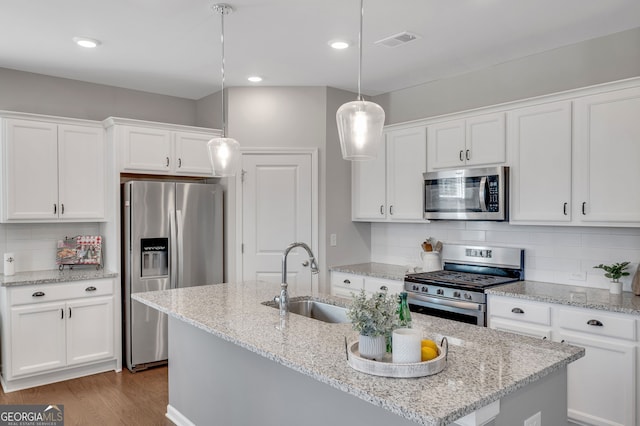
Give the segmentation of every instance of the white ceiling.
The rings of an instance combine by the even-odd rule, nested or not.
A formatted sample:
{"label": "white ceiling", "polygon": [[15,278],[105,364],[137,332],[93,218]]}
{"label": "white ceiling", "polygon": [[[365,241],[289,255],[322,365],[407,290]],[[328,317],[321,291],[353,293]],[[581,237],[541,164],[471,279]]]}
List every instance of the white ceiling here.
{"label": "white ceiling", "polygon": [[[3,0],[0,9],[0,67],[8,68],[192,99],[198,99],[220,89],[220,17],[210,9],[215,0]],[[375,95],[482,68],[521,57],[640,26],[640,0],[365,0],[362,91],[366,94]],[[359,17],[359,0],[227,0],[236,11],[225,18],[226,86],[248,86],[247,76],[255,74],[263,76],[262,86],[329,86],[357,92],[357,44]],[[403,31],[418,33],[420,39],[395,48],[373,45],[375,41]],[[85,50],[72,43],[73,36],[85,36],[100,39],[103,43],[98,49]],[[354,43],[352,48],[339,52],[329,48],[327,41],[343,37]]]}

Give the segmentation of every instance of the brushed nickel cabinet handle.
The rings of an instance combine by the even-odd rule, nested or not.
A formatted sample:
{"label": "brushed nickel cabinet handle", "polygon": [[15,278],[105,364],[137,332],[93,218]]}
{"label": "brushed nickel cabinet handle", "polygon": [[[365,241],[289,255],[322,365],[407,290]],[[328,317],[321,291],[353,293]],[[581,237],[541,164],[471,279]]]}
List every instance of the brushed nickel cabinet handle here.
{"label": "brushed nickel cabinet handle", "polygon": [[587,320],[587,324],[591,326],[597,326],[602,327],[603,325],[603,323],[602,322],[598,320],[593,319],[588,321]]}
{"label": "brushed nickel cabinet handle", "polygon": [[517,314],[524,314],[524,311],[520,308],[516,307],[512,309],[511,312]]}
{"label": "brushed nickel cabinet handle", "polygon": [[170,160],[168,156],[166,158],[166,167],[169,167],[170,164]]}
{"label": "brushed nickel cabinet handle", "polygon": [[566,201],[563,206],[563,212],[566,217],[567,214],[567,208],[568,204]]}
{"label": "brushed nickel cabinet handle", "polygon": [[57,204],[54,203],[53,207],[54,205],[53,213],[56,214],[57,214]]}
{"label": "brushed nickel cabinet handle", "polygon": [[64,319],[64,310],[63,308],[59,309],[61,310],[61,319]]}
{"label": "brushed nickel cabinet handle", "polygon": [[64,213],[65,208],[64,210],[64,204],[61,204],[61,212],[62,216]]}
{"label": "brushed nickel cabinet handle", "polygon": [[181,164],[182,164],[181,158],[178,158],[178,168],[181,168]]}
{"label": "brushed nickel cabinet handle", "polygon": [[70,306],[69,309],[69,317],[67,318],[71,318],[72,314],[72,310]]}
{"label": "brushed nickel cabinet handle", "polygon": [[383,291],[388,291],[388,287],[384,285],[380,287],[380,290]]}
{"label": "brushed nickel cabinet handle", "polygon": [[90,292],[95,291],[98,289],[94,286],[90,286],[86,288],[85,291]]}
{"label": "brushed nickel cabinet handle", "polygon": [[32,297],[41,297],[45,296],[45,293],[41,291],[37,291],[32,294]]}
{"label": "brushed nickel cabinet handle", "polygon": [[585,215],[586,215],[585,206],[586,208],[586,202],[583,202],[582,205],[582,214]]}
{"label": "brushed nickel cabinet handle", "polygon": [[352,284],[351,283],[349,279],[345,279],[343,282],[344,284],[348,285]]}
{"label": "brushed nickel cabinet handle", "polygon": [[460,150],[459,153],[459,159],[460,161],[464,161],[463,154],[463,150]]}
{"label": "brushed nickel cabinet handle", "polygon": [[380,214],[383,215],[384,215],[384,205],[380,205]]}
{"label": "brushed nickel cabinet handle", "polygon": [[391,205],[389,211],[390,211],[390,215],[393,215],[393,205]]}
{"label": "brushed nickel cabinet handle", "polygon": [[466,155],[466,160],[470,160],[470,151],[468,148],[466,151],[465,157]]}

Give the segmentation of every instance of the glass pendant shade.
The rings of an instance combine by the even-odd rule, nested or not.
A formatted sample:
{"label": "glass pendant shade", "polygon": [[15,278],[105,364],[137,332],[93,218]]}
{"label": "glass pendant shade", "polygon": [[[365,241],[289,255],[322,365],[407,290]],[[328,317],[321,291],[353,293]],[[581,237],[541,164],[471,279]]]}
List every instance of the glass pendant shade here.
{"label": "glass pendant shade", "polygon": [[355,161],[370,160],[375,159],[381,147],[382,141],[382,134],[385,118],[384,110],[377,104],[372,102],[361,100],[356,100],[342,105],[338,110],[336,114],[337,125],[343,159]]}
{"label": "glass pendant shade", "polygon": [[209,157],[212,167],[214,177],[227,177],[235,175],[240,161],[240,145],[235,139],[223,137],[218,137],[210,140],[207,145],[209,153]]}

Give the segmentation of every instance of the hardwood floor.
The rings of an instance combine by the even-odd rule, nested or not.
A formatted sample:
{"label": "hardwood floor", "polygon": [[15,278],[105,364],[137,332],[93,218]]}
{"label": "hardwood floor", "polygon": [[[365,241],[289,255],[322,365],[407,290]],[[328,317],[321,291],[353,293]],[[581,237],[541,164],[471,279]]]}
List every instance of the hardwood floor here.
{"label": "hardwood floor", "polygon": [[154,368],[136,373],[132,373],[125,369],[120,373],[108,372],[44,386],[13,392],[6,394],[0,390],[0,404],[64,404],[65,426],[112,425],[170,426],[174,424],[165,417],[168,400],[167,366]]}

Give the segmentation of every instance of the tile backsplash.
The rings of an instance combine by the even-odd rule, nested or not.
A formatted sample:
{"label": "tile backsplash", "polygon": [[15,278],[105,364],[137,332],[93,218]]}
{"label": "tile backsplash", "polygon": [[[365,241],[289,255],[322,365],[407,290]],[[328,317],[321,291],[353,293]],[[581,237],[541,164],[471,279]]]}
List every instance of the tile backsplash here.
{"label": "tile backsplash", "polygon": [[525,249],[525,278],[529,280],[608,289],[608,279],[604,277],[602,270],[592,268],[596,264],[630,261],[629,271],[631,275],[622,279],[624,291],[630,291],[631,280],[640,260],[640,228],[557,227],[553,226],[521,226],[498,222],[453,222],[444,221],[424,224],[383,223],[371,223],[371,261],[412,266],[421,265],[419,254],[421,250],[420,244],[426,237],[433,237],[446,243],[455,243],[517,247]]}
{"label": "tile backsplash", "polygon": [[15,272],[57,269],[55,261],[57,241],[69,237],[80,235],[100,235],[100,225],[96,223],[62,223],[56,224],[44,223],[42,224],[0,224],[0,253],[14,252],[15,264],[14,262]]}

